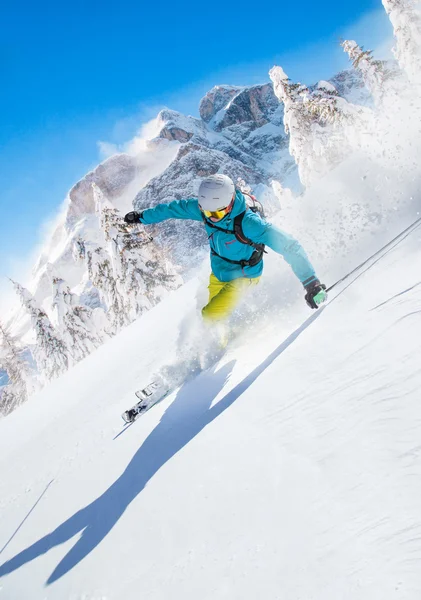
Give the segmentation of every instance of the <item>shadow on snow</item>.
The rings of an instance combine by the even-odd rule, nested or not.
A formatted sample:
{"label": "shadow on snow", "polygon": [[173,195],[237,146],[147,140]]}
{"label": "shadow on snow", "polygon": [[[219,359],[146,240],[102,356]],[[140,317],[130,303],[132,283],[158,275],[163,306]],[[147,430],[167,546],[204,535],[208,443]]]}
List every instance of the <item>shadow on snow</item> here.
{"label": "shadow on snow", "polygon": [[201,374],[199,379],[182,386],[159,423],[143,443],[119,478],[99,497],[65,521],[54,530],[0,566],[0,577],[10,573],[45,553],[52,548],[65,542],[81,532],[80,538],[61,561],[47,580],[47,584],[51,584],[67,573],[86,557],[106,536],[118,521],[126,509],[163,465],[200,433],[204,428],[218,417],[236,401],[280,354],[289,347],[302,332],[321,314],[322,309],[309,318],[244,379],[211,408],[212,402],[227,382],[233,367],[234,360],[217,370],[213,369]]}

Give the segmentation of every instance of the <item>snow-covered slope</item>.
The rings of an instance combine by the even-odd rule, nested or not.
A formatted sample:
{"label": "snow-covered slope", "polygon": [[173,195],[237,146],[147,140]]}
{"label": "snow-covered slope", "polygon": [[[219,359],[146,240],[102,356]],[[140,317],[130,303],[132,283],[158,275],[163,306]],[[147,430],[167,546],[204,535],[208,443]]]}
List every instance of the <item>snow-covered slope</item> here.
{"label": "snow-covered slope", "polygon": [[[327,308],[310,314],[301,297],[296,300],[297,284],[288,295],[289,307],[279,304],[278,285],[289,280],[284,267],[269,285],[272,297],[255,326],[240,334],[217,364],[184,385],[123,433],[119,414],[133,402],[133,393],[159,365],[176,361],[180,351],[177,340],[186,318],[194,313],[204,281],[202,273],[195,278],[0,423],[0,553],[1,597],[9,600],[156,599],[311,598],[318,600],[418,600],[421,593],[421,546],[419,433],[421,414],[419,403],[421,334],[420,237],[419,229],[350,286],[338,289]],[[269,274],[280,267],[275,255],[268,264]]]}

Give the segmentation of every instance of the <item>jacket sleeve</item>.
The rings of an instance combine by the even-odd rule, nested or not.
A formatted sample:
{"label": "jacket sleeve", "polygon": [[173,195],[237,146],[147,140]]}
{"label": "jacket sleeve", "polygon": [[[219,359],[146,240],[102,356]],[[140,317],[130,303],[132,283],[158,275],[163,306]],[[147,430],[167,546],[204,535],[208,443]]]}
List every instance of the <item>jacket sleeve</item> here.
{"label": "jacket sleeve", "polygon": [[243,230],[245,235],[255,243],[264,244],[282,256],[291,267],[294,273],[304,286],[317,279],[314,269],[300,243],[293,237],[267,221],[262,220],[259,215],[248,212],[243,221]]}
{"label": "jacket sleeve", "polygon": [[202,216],[199,207],[197,199],[189,199],[185,200],[175,200],[167,204],[163,203],[152,208],[146,209],[142,212],[140,222],[146,225],[159,223],[168,219],[180,219],[202,221]]}

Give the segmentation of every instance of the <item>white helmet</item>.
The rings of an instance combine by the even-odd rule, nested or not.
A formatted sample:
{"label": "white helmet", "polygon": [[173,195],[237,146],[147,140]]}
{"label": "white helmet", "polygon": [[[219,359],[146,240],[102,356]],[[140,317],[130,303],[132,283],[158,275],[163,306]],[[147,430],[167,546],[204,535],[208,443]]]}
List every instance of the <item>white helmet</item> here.
{"label": "white helmet", "polygon": [[198,198],[200,207],[206,211],[216,211],[226,207],[231,203],[235,191],[235,187],[233,181],[228,176],[220,174],[215,174],[204,179],[200,184]]}

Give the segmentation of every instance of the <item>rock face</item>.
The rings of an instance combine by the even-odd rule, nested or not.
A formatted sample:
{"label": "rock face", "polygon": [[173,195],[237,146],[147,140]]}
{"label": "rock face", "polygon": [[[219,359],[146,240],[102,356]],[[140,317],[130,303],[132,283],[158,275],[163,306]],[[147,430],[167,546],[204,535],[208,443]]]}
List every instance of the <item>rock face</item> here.
{"label": "rock face", "polygon": [[287,151],[288,139],[284,131],[283,120],[283,107],[279,102],[274,93],[272,84],[265,84],[239,90],[237,94],[231,98],[225,109],[219,110],[209,122],[209,127],[231,141],[235,146],[237,153],[241,152],[246,158],[246,162],[251,160],[258,161],[261,168],[269,179],[273,177],[283,179],[285,174],[286,164],[293,168],[293,162]]}
{"label": "rock face", "polygon": [[110,199],[113,199],[121,194],[129,184],[133,181],[137,174],[137,164],[135,158],[126,154],[118,154],[111,157],[96,167],[94,171],[90,172],[71,189],[69,193],[70,202],[68,214],[69,219],[79,218],[86,214],[95,212],[95,205],[93,197],[92,186],[93,183],[97,184]]}
{"label": "rock face", "polygon": [[268,84],[251,87],[240,90],[230,101],[225,108],[220,110],[213,118],[213,128],[217,131],[221,131],[234,125],[246,124],[255,129],[270,122],[274,114],[279,107],[279,102],[274,94],[272,84]]}
{"label": "rock face", "polygon": [[220,86],[216,86],[205,95],[202,99],[199,106],[199,113],[202,120],[207,123],[217,114],[217,112],[225,108],[229,103],[231,99],[245,88],[234,86],[222,85]]}
{"label": "rock face", "polygon": [[172,141],[178,141],[182,143],[188,142],[192,138],[194,134],[205,134],[205,126],[200,120],[192,117],[187,117],[176,111],[166,109],[159,112],[158,119],[163,125],[158,137]]}

